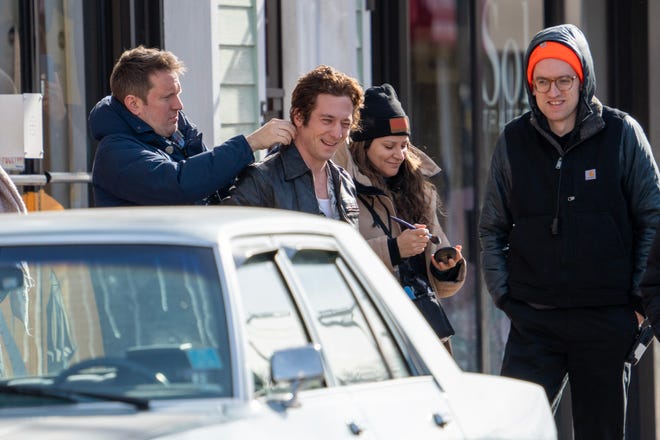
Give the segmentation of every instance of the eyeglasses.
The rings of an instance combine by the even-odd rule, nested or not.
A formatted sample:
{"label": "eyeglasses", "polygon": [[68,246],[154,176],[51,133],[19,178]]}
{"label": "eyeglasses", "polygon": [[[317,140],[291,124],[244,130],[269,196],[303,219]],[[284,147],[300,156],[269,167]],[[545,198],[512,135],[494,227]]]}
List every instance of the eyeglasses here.
{"label": "eyeglasses", "polygon": [[572,87],[576,76],[562,76],[553,80],[546,78],[539,77],[533,80],[533,83],[536,91],[540,93],[546,93],[550,90],[552,83],[556,83],[555,84],[558,90],[564,92],[569,91]]}

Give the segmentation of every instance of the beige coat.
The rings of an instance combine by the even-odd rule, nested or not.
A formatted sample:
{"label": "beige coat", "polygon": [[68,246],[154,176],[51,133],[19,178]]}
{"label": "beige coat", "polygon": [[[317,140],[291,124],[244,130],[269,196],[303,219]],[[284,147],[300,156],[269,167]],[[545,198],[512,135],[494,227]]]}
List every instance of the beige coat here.
{"label": "beige coat", "polygon": [[[390,226],[387,222],[389,214],[408,220],[405,215],[396,213],[391,198],[385,195],[361,195],[358,201],[360,211],[359,216],[359,228],[361,234],[384,263],[398,279],[397,267],[392,266],[387,243],[388,238],[386,234],[374,221],[369,209],[365,206],[362,197],[367,200],[386,225]],[[455,281],[439,281],[433,276],[428,268],[430,264],[430,260],[437,249],[441,247],[451,246],[439,223],[437,212],[437,195],[434,190],[433,193],[426,194],[427,204],[427,218],[433,219],[427,226],[430,232],[441,240],[439,244],[435,245],[430,242],[425,251],[427,274],[437,298],[444,298],[454,295],[462,286],[465,280],[466,268],[465,260]],[[336,153],[332,161],[345,168],[357,184],[369,187],[373,186],[369,179],[361,173],[351,156],[347,148],[340,148]],[[422,158],[422,172],[427,178],[438,173],[440,169],[422,150],[416,149],[417,154]],[[391,222],[391,232],[393,237],[397,237],[401,232],[400,226],[396,222]]]}

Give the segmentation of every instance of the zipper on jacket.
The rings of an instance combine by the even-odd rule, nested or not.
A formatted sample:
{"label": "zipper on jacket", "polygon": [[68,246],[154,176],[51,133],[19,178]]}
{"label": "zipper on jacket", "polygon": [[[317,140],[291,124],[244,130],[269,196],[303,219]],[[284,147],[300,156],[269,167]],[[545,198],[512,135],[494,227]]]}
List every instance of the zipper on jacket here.
{"label": "zipper on jacket", "polygon": [[559,217],[560,199],[561,182],[562,172],[562,161],[563,157],[561,155],[556,162],[555,169],[559,171],[558,181],[557,186],[557,191],[556,206],[555,215],[550,226],[552,236],[553,235],[559,235],[559,220],[558,215]]}

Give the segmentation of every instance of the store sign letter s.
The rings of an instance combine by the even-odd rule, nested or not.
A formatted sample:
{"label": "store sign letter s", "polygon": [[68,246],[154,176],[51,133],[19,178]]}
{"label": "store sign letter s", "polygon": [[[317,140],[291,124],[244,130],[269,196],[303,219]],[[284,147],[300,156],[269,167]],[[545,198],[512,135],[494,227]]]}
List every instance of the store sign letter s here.
{"label": "store sign letter s", "polygon": [[[487,87],[488,81],[482,81],[482,99],[487,107],[496,107],[502,95],[509,106],[515,106],[521,95],[524,76],[522,66],[523,53],[514,38],[507,38],[502,45],[502,53],[498,55],[498,49],[489,31],[489,24],[498,23],[498,13],[497,0],[486,0],[481,18],[481,31],[483,48],[492,73],[492,92],[490,96]],[[528,9],[527,1],[521,1],[524,19],[523,28],[523,33],[527,38],[528,32]]]}

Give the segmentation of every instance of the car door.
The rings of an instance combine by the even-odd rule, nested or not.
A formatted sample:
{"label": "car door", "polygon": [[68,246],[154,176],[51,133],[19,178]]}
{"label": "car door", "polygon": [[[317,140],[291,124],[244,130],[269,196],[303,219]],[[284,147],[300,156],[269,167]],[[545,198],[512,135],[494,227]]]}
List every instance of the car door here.
{"label": "car door", "polygon": [[370,429],[365,431],[365,417],[343,388],[327,387],[327,379],[306,384],[307,389],[300,392],[295,406],[286,407],[284,399],[278,398],[291,391],[290,387],[272,383],[269,360],[276,350],[305,346],[312,341],[308,327],[303,318],[284,269],[285,252],[272,237],[258,236],[234,240],[232,246],[240,291],[234,297],[240,300],[239,312],[244,351],[238,355],[244,357],[247,373],[252,381],[252,396],[264,405],[270,413],[253,432],[270,431],[273,438],[352,439],[359,435],[361,439],[374,439]]}
{"label": "car door", "polygon": [[[378,312],[368,292],[359,281],[356,265],[349,268],[338,250],[306,249],[299,247],[290,256],[293,272],[306,304],[311,310],[310,317],[314,322],[316,336],[324,351],[328,366],[338,385],[345,389],[353,403],[358,406],[376,438],[454,439],[463,437],[458,423],[453,422],[449,403],[445,394],[432,377],[424,372],[423,365],[406,362],[403,352],[411,350],[401,342],[406,338],[394,336],[395,331]],[[407,358],[414,359],[414,353],[405,353]],[[444,349],[438,344],[438,350]]]}

